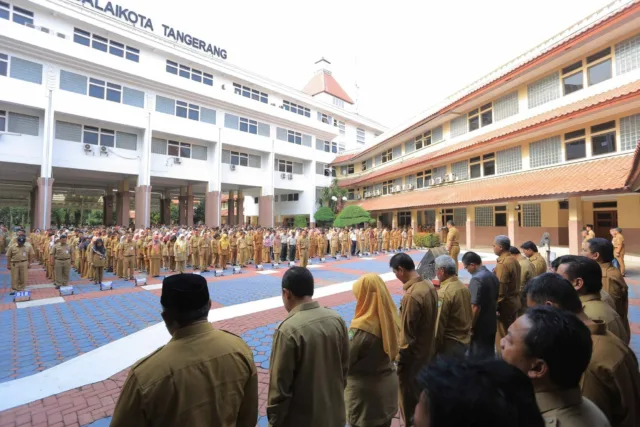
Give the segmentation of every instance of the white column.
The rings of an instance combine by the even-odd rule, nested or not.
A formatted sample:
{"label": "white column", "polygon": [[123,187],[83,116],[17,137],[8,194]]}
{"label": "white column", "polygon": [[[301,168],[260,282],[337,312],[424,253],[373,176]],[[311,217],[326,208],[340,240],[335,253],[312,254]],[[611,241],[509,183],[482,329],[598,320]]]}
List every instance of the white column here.
{"label": "white column", "polygon": [[304,191],[309,192],[307,198],[306,209],[310,217],[309,221],[310,225],[315,224],[315,220],[314,215],[317,209],[316,200],[317,177],[316,170],[316,161],[314,158],[309,164],[309,169],[308,173],[305,173],[305,179],[307,179],[309,183],[308,189]]}

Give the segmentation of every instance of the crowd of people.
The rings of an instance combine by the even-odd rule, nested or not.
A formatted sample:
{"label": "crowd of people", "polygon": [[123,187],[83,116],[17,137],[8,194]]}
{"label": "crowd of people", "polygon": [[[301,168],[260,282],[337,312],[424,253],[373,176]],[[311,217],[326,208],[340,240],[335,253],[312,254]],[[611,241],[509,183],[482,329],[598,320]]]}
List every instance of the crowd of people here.
{"label": "crowd of people", "polygon": [[357,307],[349,327],[338,313],[314,301],[314,278],[304,264],[307,257],[410,246],[409,232],[371,229],[362,230],[214,229],[163,229],[128,232],[117,229],[100,229],[74,235],[68,245],[66,231],[31,234],[29,247],[22,232],[9,245],[9,254],[18,253],[52,262],[57,282],[59,259],[71,254],[79,272],[93,266],[93,281],[101,280],[94,263],[83,250],[106,261],[103,267],[117,270],[124,257],[125,279],[136,269],[154,274],[162,267],[179,272],[163,279],[161,302],[163,318],[172,341],[132,366],[116,406],[111,426],[255,426],[258,416],[258,374],[250,347],[239,337],[215,328],[206,321],[211,305],[206,279],[200,275],[182,273],[187,262],[200,270],[235,262],[244,265],[250,241],[255,264],[281,259],[285,244],[289,260],[299,257],[302,266],[289,268],[282,278],[282,301],[289,314],[275,330],[270,359],[266,412],[270,426],[388,427],[398,412],[407,426],[530,426],[631,427],[640,425],[640,374],[637,360],[629,345],[631,333],[628,318],[628,288],[619,268],[612,261],[621,254],[610,240],[586,236],[582,255],[559,256],[549,264],[532,241],[514,247],[506,235],[494,239],[495,268],[491,271],[476,252],[466,251],[460,265],[472,275],[468,287],[458,278],[456,227],[451,223],[445,249],[449,254],[435,258],[436,285],[418,274],[413,259],[403,251],[390,257],[389,266],[404,288],[399,311],[384,281],[377,274],[367,273],[352,284]]}

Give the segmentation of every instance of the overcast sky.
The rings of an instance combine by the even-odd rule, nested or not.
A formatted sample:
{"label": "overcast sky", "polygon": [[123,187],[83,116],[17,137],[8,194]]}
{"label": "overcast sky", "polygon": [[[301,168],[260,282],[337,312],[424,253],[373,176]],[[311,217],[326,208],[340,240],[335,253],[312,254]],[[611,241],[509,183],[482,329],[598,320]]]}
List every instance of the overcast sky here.
{"label": "overcast sky", "polygon": [[314,62],[323,56],[331,61],[334,76],[354,100],[358,100],[359,112],[391,128],[406,120],[606,5],[611,0],[537,0],[431,1],[325,0],[321,1],[297,0],[179,0],[121,0],[115,2],[152,18],[157,34],[162,32],[161,24],[170,25],[228,50],[228,62],[299,89],[303,87],[315,71]]}

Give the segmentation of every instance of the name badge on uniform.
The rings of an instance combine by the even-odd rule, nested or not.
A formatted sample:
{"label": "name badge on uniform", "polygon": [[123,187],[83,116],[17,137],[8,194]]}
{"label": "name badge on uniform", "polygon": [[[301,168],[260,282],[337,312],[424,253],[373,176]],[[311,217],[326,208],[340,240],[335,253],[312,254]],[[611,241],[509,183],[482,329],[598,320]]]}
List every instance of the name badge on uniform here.
{"label": "name badge on uniform", "polygon": [[26,251],[23,251],[22,256],[25,257],[26,257]]}
{"label": "name badge on uniform", "polygon": [[65,251],[67,255],[69,254],[69,250],[68,249]]}

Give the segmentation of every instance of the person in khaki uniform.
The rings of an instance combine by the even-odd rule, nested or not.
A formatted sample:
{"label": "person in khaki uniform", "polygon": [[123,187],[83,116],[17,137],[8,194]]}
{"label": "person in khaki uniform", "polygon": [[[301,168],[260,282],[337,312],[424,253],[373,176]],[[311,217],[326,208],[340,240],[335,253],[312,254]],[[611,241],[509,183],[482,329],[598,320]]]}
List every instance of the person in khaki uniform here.
{"label": "person in khaki uniform", "polygon": [[382,232],[382,236],[383,250],[385,251],[389,251],[390,247],[390,234],[389,229],[385,227]]}
{"label": "person in khaki uniform", "polygon": [[258,377],[251,350],[241,338],[228,332],[214,328],[206,319],[211,305],[206,279],[202,276],[190,274],[176,274],[163,279],[161,302],[163,320],[172,338],[167,344],[133,365],[124,384],[113,414],[111,427],[172,426],[196,427],[203,426],[230,427],[255,427],[258,417]]}
{"label": "person in khaki uniform", "polygon": [[162,244],[157,233],[153,235],[152,241],[146,246],[147,256],[149,263],[149,274],[153,277],[158,277],[160,274],[160,267],[162,260]]}
{"label": "person in khaki uniform", "polygon": [[[104,268],[108,269],[109,270],[112,264],[113,252],[112,254],[111,244],[112,242],[111,237],[111,233],[109,233],[108,237],[103,238],[103,242],[105,250],[105,258],[106,256]],[[73,238],[71,242],[70,241],[70,246],[73,247]]]}
{"label": "person in khaki uniform", "polygon": [[[217,241],[211,238],[211,234],[207,232],[200,238],[199,247],[199,265],[202,272],[207,272],[210,265],[216,266],[218,262],[218,258]],[[215,249],[212,247],[215,246]]]}
{"label": "person in khaki uniform", "polygon": [[535,266],[528,258],[521,254],[520,250],[516,246],[511,246],[509,251],[512,257],[519,263],[521,276],[520,277],[520,287],[517,292],[520,292],[524,288],[529,281],[537,275]]}
{"label": "person in khaki uniform", "polygon": [[264,237],[261,227],[256,232],[253,237],[253,248],[254,252],[253,253],[254,261],[255,265],[259,265],[263,263],[262,256],[263,241]]}
{"label": "person in khaki uniform", "polygon": [[142,272],[147,271],[145,264],[145,256],[144,252],[145,238],[144,232],[139,236],[133,238],[136,243],[136,251],[137,257],[136,255],[137,267],[138,271]]}
{"label": "person in khaki uniform", "polygon": [[227,234],[222,234],[220,241],[218,243],[219,263],[221,268],[225,270],[229,261],[230,245],[229,240]]}
{"label": "person in khaki uniform", "polygon": [[137,253],[137,247],[135,242],[133,242],[131,234],[128,234],[124,243],[122,247],[123,265],[123,275],[125,278],[125,280],[134,280],[135,261]]}
{"label": "person in khaki uniform", "polygon": [[308,232],[309,244],[309,258],[311,259],[317,256],[317,242],[316,233],[312,230]]}
{"label": "person in khaki uniform", "polygon": [[237,242],[238,234],[234,231],[236,230],[232,230],[229,234],[230,252],[230,264],[233,265],[237,265],[238,253],[238,249]]}
{"label": "person in khaki uniform", "polygon": [[500,283],[497,308],[499,320],[498,321],[496,337],[496,349],[500,354],[500,340],[505,336],[510,325],[514,322],[521,305],[519,292],[521,276],[520,265],[510,254],[509,250],[511,246],[510,240],[507,236],[499,235],[494,240],[494,252],[498,257],[494,271]]}
{"label": "person in khaki uniform", "polygon": [[11,295],[15,294],[15,292],[24,290],[28,276],[28,270],[31,262],[35,256],[35,253],[31,245],[26,243],[26,236],[22,235],[17,237],[16,244],[10,246],[7,251],[7,266],[11,275],[11,284],[12,290]]}
{"label": "person in khaki uniform", "polygon": [[346,228],[342,231],[341,236],[341,256],[345,257],[350,254],[350,247],[351,245],[350,234],[349,230]]}
{"label": "person in khaki uniform", "polygon": [[306,268],[308,263],[309,255],[309,240],[307,237],[307,232],[302,230],[301,236],[298,242],[298,247],[300,250],[300,266]]}
{"label": "person in khaki uniform", "polygon": [[246,234],[245,238],[247,243],[247,250],[246,263],[253,261],[255,265],[254,250],[254,236],[256,232],[252,230],[249,230]]}
{"label": "person in khaki uniform", "polygon": [[413,249],[414,244],[413,240],[414,236],[413,228],[411,227],[409,227],[407,231],[408,249]]}
{"label": "person in khaki uniform", "polygon": [[196,233],[197,232],[193,232],[189,241],[191,256],[191,264],[194,271],[203,268],[202,266],[199,266],[200,258],[200,239]]}
{"label": "person in khaki uniform", "polygon": [[[606,325],[601,321],[591,319],[584,313],[577,293],[569,282],[557,274],[545,274],[534,279],[527,289],[527,300],[530,307],[551,305],[572,314],[589,330],[592,349],[587,360],[588,365],[580,381],[580,389],[582,396],[595,404],[604,414],[612,426],[632,427],[640,425],[640,373],[635,355],[630,348],[606,329]],[[565,347],[567,343],[554,350],[559,353],[573,351]],[[571,358],[567,360],[568,365],[562,365],[565,371],[577,361]],[[549,324],[548,328],[557,328],[555,324]],[[543,336],[542,331],[536,336]],[[572,356],[585,357],[573,354]]]}
{"label": "person in khaki uniform", "polygon": [[331,257],[335,258],[337,253],[339,249],[339,234],[337,230],[334,230],[331,235]]}
{"label": "person in khaki uniform", "polygon": [[189,246],[185,235],[181,234],[174,244],[175,269],[178,273],[182,274],[185,270],[185,266],[189,256]]}
{"label": "person in khaki uniform", "polygon": [[614,308],[603,302],[601,297],[602,283],[600,276],[601,272],[600,266],[597,262],[586,257],[580,256],[566,255],[559,258],[559,264],[556,272],[571,282],[573,286],[578,292],[584,313],[592,320],[602,321],[606,325],[607,330],[619,338],[628,345],[630,341],[630,336],[622,320]]}
{"label": "person in khaki uniform", "polygon": [[238,254],[238,265],[241,267],[245,267],[247,260],[247,255],[248,247],[244,231],[241,231],[239,236],[237,240]]}
{"label": "person in khaki uniform", "polygon": [[458,257],[460,250],[459,242],[460,234],[453,221],[449,220],[446,224],[447,224],[448,230],[446,241],[446,248],[450,256],[455,260],[456,264],[456,275],[458,271]]}
{"label": "person in khaki uniform", "polygon": [[408,425],[418,401],[420,393],[416,377],[421,368],[429,363],[434,355],[435,345],[435,337],[438,312],[438,293],[431,282],[422,278],[415,270],[415,265],[411,257],[405,253],[397,253],[390,260],[390,266],[397,279],[403,283],[404,294],[402,299],[400,308],[401,326],[399,340],[399,352],[397,358],[397,371],[399,382],[399,406],[404,422]]}
{"label": "person in khaki uniform", "polygon": [[[581,378],[588,366],[592,353],[592,343],[589,329],[573,314],[555,307],[544,305],[529,309],[510,326],[508,335],[502,341],[502,354],[505,361],[519,369],[531,379],[535,392],[536,401],[546,425],[564,427],[612,427],[605,415],[594,403],[581,395],[580,384]],[[530,284],[537,281],[536,277]]]}
{"label": "person in khaki uniform", "polygon": [[54,266],[55,272],[55,286],[57,289],[68,284],[71,265],[71,259],[72,249],[67,243],[67,234],[62,234],[59,239],[59,243],[53,247],[50,253],[50,263]]}
{"label": "person in khaki uniform", "polygon": [[104,276],[104,268],[107,262],[106,259],[106,249],[101,238],[98,238],[95,243],[93,247],[93,255],[92,262],[94,273],[93,271],[94,283],[96,285],[100,285]]}
{"label": "person in khaki uniform", "polygon": [[438,322],[435,343],[435,355],[450,357],[464,357],[470,343],[470,333],[473,317],[471,306],[471,294],[469,290],[458,278],[454,259],[447,255],[441,255],[435,259],[436,273],[441,285],[438,290]]}
{"label": "person in khaki uniform", "polygon": [[345,322],[337,312],[320,306],[317,301],[313,301],[314,281],[310,271],[302,267],[292,267],[285,272],[282,281],[282,297],[284,305],[289,314],[274,332],[270,364],[270,373],[267,403],[267,415],[270,427],[342,427],[346,424],[344,394],[347,378],[349,355],[349,340]]}
{"label": "person in khaki uniform", "polygon": [[612,244],[614,248],[614,258],[618,261],[619,267],[620,272],[623,277],[625,276],[625,265],[624,261],[625,251],[624,237],[623,237],[621,228],[614,228],[611,230],[612,234]]}
{"label": "person in khaki uniform", "polygon": [[587,241],[596,237],[594,232],[593,229],[593,225],[591,224],[587,224],[586,227],[587,237]]}
{"label": "person in khaki uniform", "polygon": [[527,241],[521,245],[524,255],[528,258],[535,267],[536,272],[534,277],[542,274],[546,273],[548,269],[547,264],[545,258],[538,252],[538,248],[536,244],[531,241]]}
{"label": "person in khaki uniform", "polygon": [[388,427],[398,410],[398,380],[394,364],[399,350],[399,341],[400,321],[395,304],[384,282],[377,274],[370,273],[363,276],[354,283],[353,292],[356,297],[355,315],[349,329],[349,365],[345,395],[345,402],[348,425],[355,427],[365,426]]}
{"label": "person in khaki uniform", "polygon": [[274,263],[280,263],[281,259],[282,244],[281,235],[277,230],[274,234],[273,239],[272,245],[273,249],[273,253]]}

